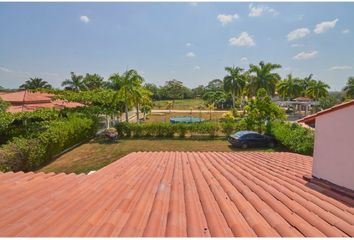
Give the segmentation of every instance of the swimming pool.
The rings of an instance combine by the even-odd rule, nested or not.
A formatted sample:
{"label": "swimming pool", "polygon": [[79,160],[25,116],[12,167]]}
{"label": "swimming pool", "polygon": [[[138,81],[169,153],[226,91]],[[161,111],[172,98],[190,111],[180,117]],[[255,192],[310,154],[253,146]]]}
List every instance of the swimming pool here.
{"label": "swimming pool", "polygon": [[203,122],[204,120],[203,118],[188,116],[179,116],[171,118],[170,119],[170,123],[192,123]]}

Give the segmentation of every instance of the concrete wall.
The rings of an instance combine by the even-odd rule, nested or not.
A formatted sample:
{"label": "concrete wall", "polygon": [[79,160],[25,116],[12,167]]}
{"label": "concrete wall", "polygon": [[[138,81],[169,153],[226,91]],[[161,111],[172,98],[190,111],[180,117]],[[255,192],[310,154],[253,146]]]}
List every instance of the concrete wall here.
{"label": "concrete wall", "polygon": [[354,105],[316,117],[314,157],[312,176],[324,179],[341,186],[354,190]]}

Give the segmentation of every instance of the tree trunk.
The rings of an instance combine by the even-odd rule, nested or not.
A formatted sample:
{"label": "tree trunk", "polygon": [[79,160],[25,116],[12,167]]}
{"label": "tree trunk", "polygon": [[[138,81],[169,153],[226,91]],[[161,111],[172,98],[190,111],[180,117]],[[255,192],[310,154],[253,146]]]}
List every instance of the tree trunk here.
{"label": "tree trunk", "polygon": [[129,104],[125,103],[125,114],[126,122],[129,122],[128,109],[128,105]]}
{"label": "tree trunk", "polygon": [[232,93],[232,105],[234,109],[235,107],[235,95],[236,94]]}
{"label": "tree trunk", "polygon": [[139,110],[139,104],[137,104],[136,107],[136,111],[137,123],[141,122],[140,121]]}
{"label": "tree trunk", "polygon": [[126,122],[129,122],[128,109],[127,95],[127,91],[125,89],[125,112]]}

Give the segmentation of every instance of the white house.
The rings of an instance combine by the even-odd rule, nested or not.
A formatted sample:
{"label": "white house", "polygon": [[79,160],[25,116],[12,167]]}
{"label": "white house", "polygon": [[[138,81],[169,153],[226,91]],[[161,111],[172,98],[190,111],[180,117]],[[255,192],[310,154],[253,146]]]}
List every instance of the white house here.
{"label": "white house", "polygon": [[312,172],[312,176],[316,178],[326,180],[339,186],[354,190],[354,100],[337,105],[333,107],[301,119],[298,122],[307,124],[315,127],[315,139],[313,165]]}

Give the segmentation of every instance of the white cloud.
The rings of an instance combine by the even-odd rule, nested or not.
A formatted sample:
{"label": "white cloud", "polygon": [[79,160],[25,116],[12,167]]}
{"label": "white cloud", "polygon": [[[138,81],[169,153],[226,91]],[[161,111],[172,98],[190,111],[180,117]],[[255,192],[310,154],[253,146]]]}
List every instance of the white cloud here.
{"label": "white cloud", "polygon": [[292,41],[298,39],[304,38],[306,35],[310,34],[310,30],[307,28],[298,28],[298,29],[291,31],[287,36],[288,41]]}
{"label": "white cloud", "polygon": [[304,46],[302,45],[304,44],[300,44],[294,43],[296,44],[291,44],[291,47],[295,48],[300,47]]}
{"label": "white cloud", "polygon": [[186,55],[186,57],[188,57],[192,58],[196,56],[197,55],[193,52],[188,52]]}
{"label": "white cloud", "polygon": [[234,21],[240,18],[239,17],[237,14],[231,15],[219,14],[217,17],[218,21],[219,21],[223,24],[221,25],[225,25]]}
{"label": "white cloud", "polygon": [[332,71],[339,70],[349,70],[353,69],[353,67],[345,65],[341,65],[343,66],[333,66],[330,68],[328,69]]}
{"label": "white cloud", "polygon": [[240,60],[241,63],[247,64],[248,62],[248,61],[247,57],[242,57]]}
{"label": "white cloud", "polygon": [[84,15],[82,16],[80,16],[80,21],[85,23],[89,23],[90,21],[89,17]]}
{"label": "white cloud", "polygon": [[317,51],[313,51],[311,52],[302,52],[294,56],[293,59],[298,60],[305,60],[315,58],[318,53]]}
{"label": "white cloud", "polygon": [[318,34],[324,33],[331,29],[335,27],[338,20],[339,19],[336,19],[332,21],[325,21],[318,24],[316,26],[314,30],[315,33]]}
{"label": "white cloud", "polygon": [[348,29],[344,29],[342,32],[342,34],[347,34],[351,31]]}
{"label": "white cloud", "polygon": [[0,66],[0,71],[8,73],[14,72],[12,70],[2,66]]}
{"label": "white cloud", "polygon": [[251,17],[256,17],[260,16],[264,13],[269,13],[273,15],[274,16],[278,14],[278,12],[274,9],[267,6],[255,6],[252,4],[250,4],[249,7],[250,10],[249,15]]}
{"label": "white cloud", "polygon": [[199,71],[200,70],[200,66],[196,66],[192,69],[195,71]]}
{"label": "white cloud", "polygon": [[191,47],[192,45],[192,44],[188,42],[189,43],[186,43],[187,48],[188,47]]}
{"label": "white cloud", "polygon": [[229,41],[230,45],[239,46],[245,46],[250,47],[255,45],[255,43],[251,36],[246,32],[242,32],[239,37],[233,37],[229,39]]}

